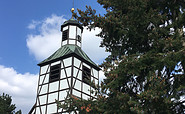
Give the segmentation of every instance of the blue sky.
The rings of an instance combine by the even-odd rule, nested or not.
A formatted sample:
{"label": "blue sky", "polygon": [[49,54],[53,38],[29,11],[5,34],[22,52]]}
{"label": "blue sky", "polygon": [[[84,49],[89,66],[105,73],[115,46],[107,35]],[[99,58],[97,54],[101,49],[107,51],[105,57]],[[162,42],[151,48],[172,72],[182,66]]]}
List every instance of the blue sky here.
{"label": "blue sky", "polygon": [[[34,56],[30,56],[26,45],[26,38],[28,34],[33,33],[37,33],[37,31],[30,31],[27,27],[32,21],[33,20],[39,21],[52,15],[53,14],[60,16],[62,15],[67,19],[71,18],[71,14],[70,10],[72,6],[72,0],[29,0],[1,0],[0,5],[0,41],[1,39],[0,46],[0,64],[6,65],[6,66],[10,67],[14,66],[16,70],[17,70],[21,73],[28,72],[38,73],[38,68],[36,67],[32,67],[35,66],[38,62],[32,57]],[[98,4],[97,4],[96,0],[84,0],[75,0],[74,3],[75,8],[84,9],[86,5],[91,5],[93,8],[101,10],[98,12],[103,12],[100,5]],[[20,63],[24,63],[24,65],[22,64]],[[60,28],[57,29],[60,30]]]}
{"label": "blue sky", "polygon": [[[72,0],[1,0],[0,3],[0,95],[3,92],[10,94],[12,96],[13,100],[17,107],[17,109],[22,109],[23,113],[27,113],[35,102],[36,94],[37,81],[39,70],[38,63],[45,59],[60,47],[61,36],[60,29],[60,25],[66,20],[71,19],[71,14],[70,10],[72,7]],[[102,62],[104,58],[108,55],[103,48],[99,48],[99,46],[101,39],[95,36],[101,29],[97,29],[91,32],[90,32],[85,29],[82,38],[82,48],[93,61],[98,64]],[[79,8],[85,10],[85,5],[91,5],[98,13],[102,14],[105,12],[99,4],[94,0],[75,0],[74,5],[75,9]]]}

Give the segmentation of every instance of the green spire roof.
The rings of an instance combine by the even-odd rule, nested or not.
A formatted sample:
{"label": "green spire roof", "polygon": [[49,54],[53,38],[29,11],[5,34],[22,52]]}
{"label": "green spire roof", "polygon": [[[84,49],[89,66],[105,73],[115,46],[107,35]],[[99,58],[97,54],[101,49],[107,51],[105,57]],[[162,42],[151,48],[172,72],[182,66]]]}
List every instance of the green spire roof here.
{"label": "green spire roof", "polygon": [[68,57],[70,55],[74,54],[74,56],[76,56],[82,59],[91,64],[99,69],[100,69],[85,53],[81,48],[75,45],[65,45],[63,46],[56,51],[56,52],[46,59],[37,65],[41,66],[47,64],[51,62],[59,59],[62,58]]}
{"label": "green spire roof", "polygon": [[72,24],[79,24],[80,25],[77,20],[76,20],[72,18],[67,21],[65,21],[63,25],[68,24],[68,23],[70,24],[74,23]]}

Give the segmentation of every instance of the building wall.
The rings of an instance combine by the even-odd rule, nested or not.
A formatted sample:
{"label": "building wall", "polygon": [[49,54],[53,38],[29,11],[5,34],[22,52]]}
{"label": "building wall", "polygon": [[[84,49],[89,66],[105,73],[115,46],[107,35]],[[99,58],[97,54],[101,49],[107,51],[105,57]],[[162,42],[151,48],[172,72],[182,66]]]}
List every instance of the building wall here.
{"label": "building wall", "polygon": [[[91,93],[90,90],[95,90],[91,86],[83,82],[82,76],[83,72],[82,66],[83,67],[84,66],[90,69],[91,75],[90,79],[96,84],[98,84],[99,80],[98,81],[99,77],[98,71],[93,68],[89,65],[83,62],[77,58],[75,57],[68,57],[68,58],[61,60],[55,62],[41,67],[40,70],[39,80],[38,85],[37,95],[36,104],[36,109],[35,107],[36,114],[46,114],[57,113],[63,111],[61,112],[65,112],[65,110],[61,109],[58,110],[56,105],[55,100],[59,100],[62,103],[68,95],[72,94],[78,98],[82,98],[88,100],[86,99],[92,98],[96,98],[94,94],[95,93]],[[58,80],[54,81],[50,81],[50,68],[56,65],[60,65],[60,76]]]}

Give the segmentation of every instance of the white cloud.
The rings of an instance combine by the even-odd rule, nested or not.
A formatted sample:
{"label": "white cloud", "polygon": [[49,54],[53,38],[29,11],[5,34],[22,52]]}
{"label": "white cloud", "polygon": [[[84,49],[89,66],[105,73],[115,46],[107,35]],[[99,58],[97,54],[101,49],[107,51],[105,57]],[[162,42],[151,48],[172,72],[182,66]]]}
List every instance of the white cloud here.
{"label": "white cloud", "polygon": [[[28,28],[34,28],[35,30],[36,31],[40,33],[38,34],[29,34],[27,38],[27,46],[29,50],[29,52],[35,56],[36,60],[41,61],[44,59],[45,59],[51,55],[53,53],[60,47],[61,41],[61,37],[60,26],[66,19],[63,18],[63,16],[58,16],[53,14],[51,17],[49,17],[41,21],[38,21],[36,22],[40,24],[35,24],[33,20],[31,24],[29,24]],[[33,26],[35,27],[32,27]]]}
{"label": "white cloud", "polygon": [[20,109],[24,112],[22,113],[27,113],[31,108],[34,105],[36,97],[36,91],[38,79],[38,75],[31,74],[29,73],[21,74],[17,72],[12,68],[10,68],[0,65],[0,94],[4,93],[3,92],[12,96],[13,102],[14,105],[15,103],[18,111]]}
{"label": "white cloud", "polygon": [[87,54],[95,63],[100,63],[98,64],[102,63],[102,61],[110,54],[107,52],[105,52],[105,48],[103,48],[99,47],[101,40],[101,38],[96,36],[100,31],[100,30],[101,29],[97,28],[94,30],[92,30],[90,31],[85,28],[84,29],[82,38],[82,48]]}
{"label": "white cloud", "polygon": [[39,35],[29,35],[27,41],[27,45],[31,54],[33,54],[35,56],[36,60],[41,61],[45,59],[51,55],[53,53],[60,47],[60,38],[59,40],[60,34],[56,33],[57,34],[47,34],[41,35],[43,34]]}
{"label": "white cloud", "polygon": [[38,21],[32,20],[32,23],[29,24],[27,28],[30,29],[36,29],[36,26],[40,24],[40,22]]}

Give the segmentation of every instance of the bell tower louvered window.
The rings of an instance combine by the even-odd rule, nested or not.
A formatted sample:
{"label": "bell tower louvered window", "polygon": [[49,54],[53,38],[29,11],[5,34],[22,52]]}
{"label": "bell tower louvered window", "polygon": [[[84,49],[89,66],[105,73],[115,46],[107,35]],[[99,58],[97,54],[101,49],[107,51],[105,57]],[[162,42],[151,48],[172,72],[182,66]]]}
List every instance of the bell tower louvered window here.
{"label": "bell tower louvered window", "polygon": [[60,71],[61,65],[60,64],[56,64],[58,65],[51,66],[50,73],[49,82],[57,81],[60,77]]}
{"label": "bell tower louvered window", "polygon": [[88,68],[84,66],[83,66],[82,70],[83,69],[82,77],[82,81],[87,84],[90,85],[90,83],[91,79],[90,81],[91,75],[91,70]]}
{"label": "bell tower louvered window", "polygon": [[62,37],[62,41],[63,41],[67,40],[68,34],[68,29],[64,31],[63,32]]}

